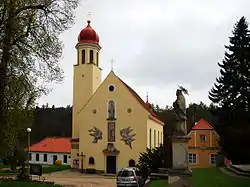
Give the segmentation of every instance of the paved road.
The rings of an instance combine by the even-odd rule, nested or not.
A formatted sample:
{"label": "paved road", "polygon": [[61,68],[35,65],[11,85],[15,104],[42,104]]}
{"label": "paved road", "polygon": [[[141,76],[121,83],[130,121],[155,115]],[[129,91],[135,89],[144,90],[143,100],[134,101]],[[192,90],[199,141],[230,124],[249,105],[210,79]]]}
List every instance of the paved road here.
{"label": "paved road", "polygon": [[44,175],[45,179],[45,181],[53,181],[57,184],[64,185],[62,186],[69,187],[115,187],[116,185],[114,177],[106,177],[98,175],[92,175],[82,174],[78,172],[74,172],[67,170],[66,171],[62,171]]}

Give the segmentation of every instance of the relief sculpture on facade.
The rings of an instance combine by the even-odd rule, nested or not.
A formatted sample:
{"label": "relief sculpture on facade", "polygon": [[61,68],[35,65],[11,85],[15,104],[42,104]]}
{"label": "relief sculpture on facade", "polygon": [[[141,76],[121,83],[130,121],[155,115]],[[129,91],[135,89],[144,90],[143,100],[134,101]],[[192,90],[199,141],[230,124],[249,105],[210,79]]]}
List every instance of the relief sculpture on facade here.
{"label": "relief sculpture on facade", "polygon": [[108,142],[115,142],[115,122],[108,122]]}
{"label": "relief sculpture on facade", "polygon": [[132,134],[133,130],[131,127],[126,127],[128,128],[125,128],[120,131],[121,139],[121,140],[125,142],[126,146],[127,144],[132,150],[132,142],[136,139],[133,137],[137,134],[133,133]]}
{"label": "relief sculpture on facade", "polygon": [[93,139],[92,143],[97,143],[99,139],[100,141],[102,138],[102,134],[101,130],[94,126],[93,127],[93,128],[89,130],[88,129],[89,135],[93,137]]}

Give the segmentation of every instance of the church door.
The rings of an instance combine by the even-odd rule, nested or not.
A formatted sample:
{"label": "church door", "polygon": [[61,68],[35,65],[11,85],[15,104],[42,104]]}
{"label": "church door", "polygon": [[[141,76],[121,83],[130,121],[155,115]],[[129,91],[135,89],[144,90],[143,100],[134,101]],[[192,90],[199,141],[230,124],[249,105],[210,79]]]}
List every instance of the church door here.
{"label": "church door", "polygon": [[106,172],[110,174],[116,174],[116,156],[106,156]]}

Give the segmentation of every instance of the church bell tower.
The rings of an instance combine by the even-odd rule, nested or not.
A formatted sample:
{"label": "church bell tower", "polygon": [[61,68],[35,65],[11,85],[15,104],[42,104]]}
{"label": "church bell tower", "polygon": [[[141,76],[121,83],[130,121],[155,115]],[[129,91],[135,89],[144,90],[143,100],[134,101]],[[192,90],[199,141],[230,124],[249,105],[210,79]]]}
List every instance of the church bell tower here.
{"label": "church bell tower", "polygon": [[73,91],[73,108],[72,115],[73,113],[72,120],[73,120],[72,125],[72,138],[79,138],[79,130],[78,126],[81,125],[77,123],[77,119],[78,113],[82,110],[101,83],[101,69],[99,66],[99,54],[101,47],[99,44],[99,36],[95,31],[90,25],[91,22],[88,19],[87,25],[80,33],[78,37],[78,42],[76,46],[77,54],[77,64],[74,65]]}

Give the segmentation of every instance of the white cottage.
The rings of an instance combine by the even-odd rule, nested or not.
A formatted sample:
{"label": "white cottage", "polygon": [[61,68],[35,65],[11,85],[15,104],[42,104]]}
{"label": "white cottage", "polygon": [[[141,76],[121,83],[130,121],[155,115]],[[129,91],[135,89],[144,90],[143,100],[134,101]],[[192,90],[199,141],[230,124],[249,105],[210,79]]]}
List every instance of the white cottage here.
{"label": "white cottage", "polygon": [[70,165],[71,161],[71,155],[70,157],[71,147],[71,138],[58,138],[55,137],[51,138],[46,138],[35,144],[31,146],[30,145],[29,152],[30,150],[29,157],[29,163],[38,164],[49,165],[54,165],[56,160],[61,160],[62,164],[65,165]]}

